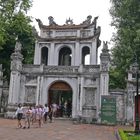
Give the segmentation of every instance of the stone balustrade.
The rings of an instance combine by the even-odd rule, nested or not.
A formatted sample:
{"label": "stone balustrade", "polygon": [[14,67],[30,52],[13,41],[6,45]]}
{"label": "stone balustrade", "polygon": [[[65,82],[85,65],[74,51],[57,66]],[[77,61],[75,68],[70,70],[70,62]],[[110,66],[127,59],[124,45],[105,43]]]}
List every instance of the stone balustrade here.
{"label": "stone balustrade", "polygon": [[23,73],[41,73],[43,72],[44,74],[49,73],[62,74],[66,73],[65,74],[67,73],[74,74],[82,73],[80,74],[85,73],[89,73],[94,74],[99,72],[99,66],[97,65],[91,65],[83,66],[81,70],[81,67],[77,66],[53,66],[37,65],[24,65],[23,69]]}

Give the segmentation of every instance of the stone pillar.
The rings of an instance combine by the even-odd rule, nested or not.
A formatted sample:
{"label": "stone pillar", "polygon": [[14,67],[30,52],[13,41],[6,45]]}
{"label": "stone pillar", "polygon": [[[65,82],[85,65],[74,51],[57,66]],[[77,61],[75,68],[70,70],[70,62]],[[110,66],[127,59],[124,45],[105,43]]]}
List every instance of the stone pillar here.
{"label": "stone pillar", "polygon": [[133,124],[134,120],[135,106],[135,102],[136,88],[136,78],[131,76],[134,74],[135,76],[135,70],[133,69],[133,65],[131,65],[129,70],[128,71],[127,87],[127,91],[126,106],[126,122],[129,124]]}
{"label": "stone pillar", "polygon": [[93,65],[97,65],[97,51],[96,53],[97,47],[97,42],[96,44],[97,40],[97,39],[93,42],[92,43],[91,51],[90,58],[90,64]]}
{"label": "stone pillar", "polygon": [[40,88],[41,86],[41,78],[42,77],[38,76],[37,81],[37,90],[36,103],[38,106],[40,103],[41,97],[40,93],[41,94]]}
{"label": "stone pillar", "polygon": [[55,53],[54,44],[55,46],[54,42],[51,42],[51,45],[49,51],[50,49],[50,53],[48,55],[48,65],[58,65],[58,59],[56,58],[58,58],[56,54]]}
{"label": "stone pillar", "polygon": [[38,41],[36,41],[35,46],[34,59],[34,63],[35,65],[39,65],[41,62],[41,57],[40,59],[41,55],[41,48],[40,50]]}
{"label": "stone pillar", "polygon": [[[21,76],[22,66],[23,55],[21,53],[21,46],[20,42],[17,41],[15,46],[15,50],[13,54],[11,56],[11,69],[10,82],[9,91],[8,106],[8,110],[7,114],[9,118],[10,117],[13,110],[14,112],[15,110],[14,111],[15,107],[19,102],[20,90],[20,80]],[[14,106],[14,109],[13,108]]]}
{"label": "stone pillar", "polygon": [[101,63],[100,64],[100,95],[107,95],[109,94],[108,90],[109,86],[109,68],[110,56],[108,48],[107,42],[103,42],[103,47],[102,52],[100,56]]}
{"label": "stone pillar", "polygon": [[43,87],[44,79],[42,75],[40,78],[40,103],[41,105],[44,101],[43,94]]}
{"label": "stone pillar", "polygon": [[78,92],[77,101],[77,106],[78,114],[81,114],[80,105],[80,100],[81,96],[80,98],[81,94],[81,77],[78,77],[78,89],[77,87],[78,91],[77,94]]}
{"label": "stone pillar", "polygon": [[75,58],[74,62],[75,64],[73,65],[78,66],[81,64],[81,56],[80,43],[78,42],[76,42],[76,46],[74,50],[75,54],[74,52],[75,57],[73,58]]}
{"label": "stone pillar", "polygon": [[84,77],[81,77],[81,84],[80,88],[81,88],[80,101],[80,111],[82,111],[82,108],[84,104],[84,96],[85,98],[83,89],[84,85]]}

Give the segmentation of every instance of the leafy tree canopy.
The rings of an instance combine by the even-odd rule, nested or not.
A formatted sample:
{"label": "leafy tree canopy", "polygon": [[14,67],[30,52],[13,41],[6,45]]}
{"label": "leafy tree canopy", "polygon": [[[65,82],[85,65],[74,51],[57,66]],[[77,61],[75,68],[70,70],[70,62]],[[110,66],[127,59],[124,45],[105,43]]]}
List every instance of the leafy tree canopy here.
{"label": "leafy tree canopy", "polygon": [[33,35],[31,23],[31,18],[26,15],[28,10],[29,10],[32,5],[32,1],[30,0],[0,0],[0,43],[0,63],[2,63],[4,68],[4,74],[6,77],[6,79],[9,79],[10,69],[10,57],[14,50],[16,40],[17,36],[19,40],[22,44],[22,53],[24,57],[24,62],[26,63],[30,63],[32,62],[33,54],[33,50],[34,50],[33,46],[35,39]]}
{"label": "leafy tree canopy", "polygon": [[[116,35],[114,35],[112,40],[115,42],[114,46],[112,49],[112,62],[113,68],[111,68],[110,75],[111,79],[110,80],[110,85],[113,85],[112,89],[113,88],[125,88],[126,84],[125,77],[126,79],[127,74],[127,70],[132,63],[133,63],[136,56],[140,65],[140,20],[140,1],[138,0],[111,0],[112,4],[112,6],[110,10],[110,14],[112,15],[113,22],[112,20],[112,26],[116,27],[117,31]],[[114,84],[113,82],[114,80]]]}

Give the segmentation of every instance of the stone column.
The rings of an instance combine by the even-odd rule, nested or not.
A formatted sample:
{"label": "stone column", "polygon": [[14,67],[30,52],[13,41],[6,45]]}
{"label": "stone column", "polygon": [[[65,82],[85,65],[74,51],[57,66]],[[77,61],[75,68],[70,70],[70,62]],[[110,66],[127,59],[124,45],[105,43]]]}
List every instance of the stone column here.
{"label": "stone column", "polygon": [[[77,40],[75,43],[74,53],[75,57],[73,58],[75,58],[74,63],[75,66],[79,66],[82,62],[81,59],[81,55],[80,42]],[[77,30],[77,37],[80,37],[80,30]]]}
{"label": "stone column", "polygon": [[100,66],[100,95],[107,95],[109,94],[108,90],[109,86],[109,68],[110,56],[108,48],[107,42],[105,42],[107,43],[103,42],[103,47],[102,52],[100,56],[101,63]]}
{"label": "stone column", "polygon": [[41,84],[41,78],[40,75],[37,79],[37,92],[36,96],[37,94],[36,99],[36,103],[37,105],[40,104],[41,94],[40,96],[41,92],[40,90]]}
{"label": "stone column", "polygon": [[136,73],[134,69],[133,70],[133,65],[134,64],[130,65],[130,67],[128,71],[127,87],[127,91],[126,106],[126,121],[127,123],[132,125],[135,119],[134,116],[135,118],[135,102],[136,88],[136,77],[135,79],[132,75]]}
{"label": "stone column", "polygon": [[80,46],[79,42],[76,42],[76,45],[74,50],[75,54],[74,52],[75,58],[74,56],[75,60],[74,59],[75,64],[73,65],[78,66],[81,64],[81,55]]}
{"label": "stone column", "polygon": [[40,103],[41,105],[44,101],[43,94],[43,87],[44,79],[42,75],[40,78]]}
{"label": "stone column", "polygon": [[95,39],[93,43],[92,41],[92,44],[90,56],[90,64],[92,65],[96,65],[97,63],[97,51],[96,53],[97,47],[97,42],[96,44],[97,39]]}
{"label": "stone column", "polygon": [[22,70],[22,63],[23,57],[21,53],[21,44],[18,42],[17,41],[15,47],[15,51],[11,56],[11,72],[10,85],[9,94],[9,98],[8,103],[18,103],[18,98],[20,90],[20,78],[21,74],[20,74]]}
{"label": "stone column", "polygon": [[[83,92],[84,81],[84,77],[81,77],[79,82],[80,84],[79,91],[80,89],[80,111],[82,115],[82,108],[84,103],[83,102],[84,98],[83,100],[84,96],[83,98],[84,94],[83,96],[84,92],[83,94],[84,90]],[[79,69],[79,73],[80,71],[82,74],[83,69],[83,65],[80,65]]]}
{"label": "stone column", "polygon": [[48,65],[57,65],[58,63],[57,54],[56,56],[56,51],[54,49],[54,43],[52,41],[49,49],[50,51],[50,53],[48,55]]}
{"label": "stone column", "polygon": [[9,91],[8,106],[8,116],[9,114],[8,118],[10,116],[10,112],[14,111],[15,110],[11,110],[19,103],[20,89],[20,80],[21,76],[22,66],[23,55],[21,53],[21,46],[20,42],[17,41],[15,46],[15,50],[14,52],[11,56],[11,69],[10,82]]}
{"label": "stone column", "polygon": [[36,41],[35,46],[34,59],[34,64],[36,65],[38,65],[42,62],[40,60],[42,59],[40,57],[42,56],[40,55],[41,53],[41,49],[39,49],[39,45],[38,41]]}

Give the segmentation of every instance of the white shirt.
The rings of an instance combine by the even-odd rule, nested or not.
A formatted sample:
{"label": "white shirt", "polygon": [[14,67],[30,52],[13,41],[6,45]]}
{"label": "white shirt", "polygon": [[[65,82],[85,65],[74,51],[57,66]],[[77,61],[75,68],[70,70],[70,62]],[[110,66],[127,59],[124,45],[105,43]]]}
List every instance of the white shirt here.
{"label": "white shirt", "polygon": [[43,113],[49,112],[49,107],[47,106],[48,107],[44,107],[43,111],[45,112]]}
{"label": "white shirt", "polygon": [[16,112],[16,116],[18,113],[23,113],[23,107],[18,107]]}

